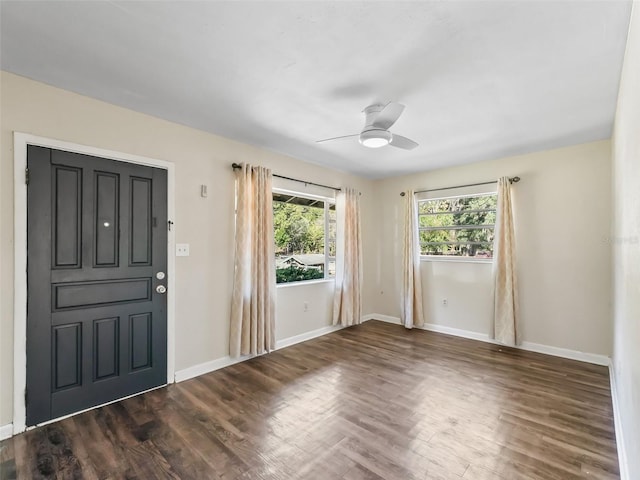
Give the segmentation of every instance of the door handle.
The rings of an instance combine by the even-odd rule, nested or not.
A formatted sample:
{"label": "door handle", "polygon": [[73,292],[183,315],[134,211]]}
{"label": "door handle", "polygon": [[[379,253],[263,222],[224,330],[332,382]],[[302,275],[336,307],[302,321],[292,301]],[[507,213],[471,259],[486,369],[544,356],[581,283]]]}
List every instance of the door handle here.
{"label": "door handle", "polygon": [[156,288],[156,292],[160,294],[162,294],[166,293],[167,290],[165,286],[163,285],[158,285]]}

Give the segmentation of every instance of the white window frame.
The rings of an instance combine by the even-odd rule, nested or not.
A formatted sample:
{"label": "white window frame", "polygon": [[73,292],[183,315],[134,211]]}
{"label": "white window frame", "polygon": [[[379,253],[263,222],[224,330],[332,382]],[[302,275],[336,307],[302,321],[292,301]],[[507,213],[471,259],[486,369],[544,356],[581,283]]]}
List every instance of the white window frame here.
{"label": "white window frame", "polygon": [[335,281],[335,276],[329,276],[329,213],[330,205],[336,205],[336,198],[326,196],[311,194],[294,190],[272,187],[272,194],[280,194],[293,196],[313,200],[322,201],[324,206],[324,256],[325,256],[323,273],[324,277],[322,278],[279,283],[275,284],[277,288],[299,285],[308,285],[314,283],[319,283]]}
{"label": "white window frame", "polygon": [[[485,258],[461,256],[433,255],[424,254],[420,253],[420,260],[426,262],[440,262],[463,263],[468,263],[493,264],[493,257],[489,258]],[[421,198],[417,199],[418,206],[417,211],[418,232],[420,232],[420,204],[426,202],[440,200],[455,199],[469,197],[489,196],[492,195],[497,197],[497,191],[483,191],[485,192],[467,193],[455,195],[432,197],[434,198]],[[422,246],[420,243],[420,248],[422,252]],[[495,223],[493,226],[495,232]]]}

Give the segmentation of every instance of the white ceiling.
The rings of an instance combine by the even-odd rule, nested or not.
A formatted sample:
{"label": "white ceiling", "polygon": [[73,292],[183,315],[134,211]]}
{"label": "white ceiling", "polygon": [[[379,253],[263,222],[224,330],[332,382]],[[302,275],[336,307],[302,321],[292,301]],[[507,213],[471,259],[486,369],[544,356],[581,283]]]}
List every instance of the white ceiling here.
{"label": "white ceiling", "polygon": [[[602,139],[610,137],[631,5],[629,1],[513,1],[328,2],[259,2],[1,1],[1,69],[118,105],[320,164],[371,178],[379,178]],[[355,138],[317,145],[314,140],[360,132],[364,121],[362,109],[371,103],[397,101],[408,107],[392,130],[421,144],[412,152],[389,147],[373,150],[361,146]]]}

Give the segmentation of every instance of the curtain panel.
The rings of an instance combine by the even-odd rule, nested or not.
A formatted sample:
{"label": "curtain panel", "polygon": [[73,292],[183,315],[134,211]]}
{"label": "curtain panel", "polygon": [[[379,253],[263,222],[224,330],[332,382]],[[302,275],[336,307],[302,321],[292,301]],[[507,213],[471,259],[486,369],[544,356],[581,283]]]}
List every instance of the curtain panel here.
{"label": "curtain panel", "polygon": [[234,276],[230,323],[230,355],[234,358],[244,355],[255,355],[275,350],[275,301],[276,295],[275,272],[275,249],[273,236],[272,175],[270,169],[244,164],[236,170],[237,190],[235,241]]}
{"label": "curtain panel", "polygon": [[360,193],[352,188],[346,188],[337,194],[336,201],[337,235],[336,240],[336,272],[333,314],[333,324],[347,326],[361,323],[361,292],[363,275],[362,270],[362,250],[360,212]]}
{"label": "curtain panel", "polygon": [[495,228],[494,245],[493,277],[494,283],[494,339],[503,344],[514,346],[520,344],[520,338],[517,283],[514,223],[511,190],[511,184],[508,177],[503,177],[498,180],[498,188],[497,211]]}
{"label": "curtain panel", "polygon": [[409,329],[415,326],[422,326],[424,323],[424,318],[422,296],[422,286],[420,270],[420,249],[418,223],[418,209],[414,190],[407,190],[403,198],[404,206],[403,264],[402,303],[402,321],[405,327]]}

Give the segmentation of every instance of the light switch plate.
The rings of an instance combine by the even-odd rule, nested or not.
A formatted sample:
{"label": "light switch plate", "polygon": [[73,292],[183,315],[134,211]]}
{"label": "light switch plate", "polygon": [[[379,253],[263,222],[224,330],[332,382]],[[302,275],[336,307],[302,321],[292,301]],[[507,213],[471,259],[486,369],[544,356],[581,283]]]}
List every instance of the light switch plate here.
{"label": "light switch plate", "polygon": [[189,244],[176,244],[176,256],[189,256]]}

